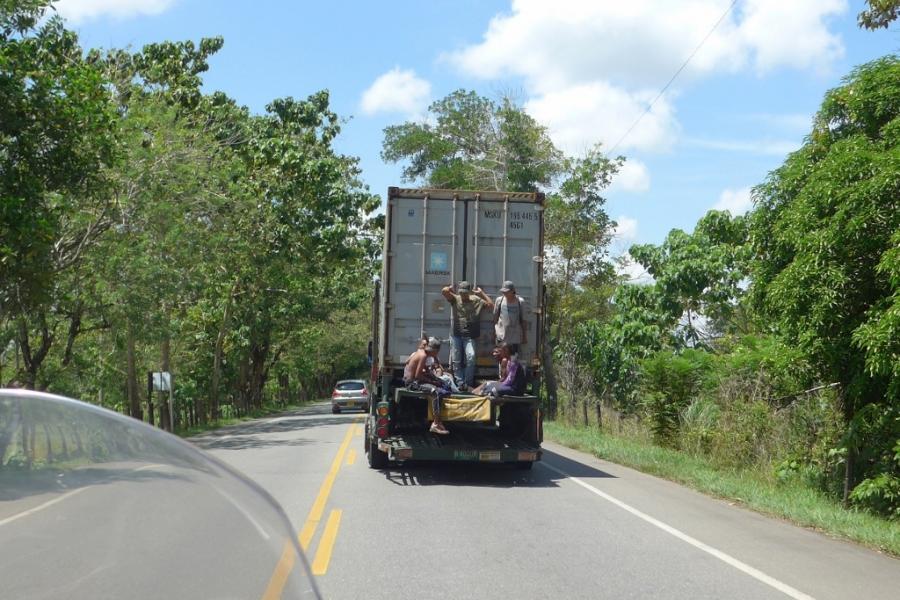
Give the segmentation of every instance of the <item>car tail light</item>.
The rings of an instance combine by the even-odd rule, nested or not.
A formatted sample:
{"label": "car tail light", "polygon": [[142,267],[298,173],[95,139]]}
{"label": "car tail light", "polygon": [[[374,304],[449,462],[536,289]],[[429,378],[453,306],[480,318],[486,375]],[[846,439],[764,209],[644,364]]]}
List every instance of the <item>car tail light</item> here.
{"label": "car tail light", "polygon": [[338,390],[334,390],[331,397],[334,399],[340,397],[340,394]]}
{"label": "car tail light", "polygon": [[365,388],[363,388],[361,394],[363,396],[367,396],[368,394],[367,389]]}
{"label": "car tail light", "polygon": [[387,427],[379,427],[376,431],[377,436],[380,438],[386,438],[388,435],[388,431]]}

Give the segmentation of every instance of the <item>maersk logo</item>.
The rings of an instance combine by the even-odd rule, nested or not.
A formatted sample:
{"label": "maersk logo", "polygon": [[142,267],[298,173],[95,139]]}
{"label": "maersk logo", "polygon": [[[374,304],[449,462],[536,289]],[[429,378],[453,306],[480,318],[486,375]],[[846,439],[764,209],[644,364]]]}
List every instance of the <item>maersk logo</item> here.
{"label": "maersk logo", "polygon": [[446,252],[438,251],[431,251],[429,270],[434,271],[446,271],[448,266],[448,258]]}

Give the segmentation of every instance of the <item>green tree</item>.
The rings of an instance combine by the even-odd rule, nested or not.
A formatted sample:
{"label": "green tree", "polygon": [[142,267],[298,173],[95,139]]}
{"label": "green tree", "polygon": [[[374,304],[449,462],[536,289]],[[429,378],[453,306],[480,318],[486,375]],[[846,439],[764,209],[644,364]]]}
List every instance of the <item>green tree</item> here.
{"label": "green tree", "polygon": [[[608,260],[608,248],[615,224],[606,213],[604,192],[623,162],[624,158],[608,159],[597,145],[582,158],[568,158],[564,160],[562,170],[564,178],[557,192],[549,194],[547,200],[545,241],[549,249],[546,270],[548,281],[548,304],[555,340],[572,333],[576,323],[583,319],[599,317],[607,304],[615,276],[613,264]],[[582,310],[585,306],[594,308],[589,312]]]}
{"label": "green tree", "polygon": [[551,141],[545,129],[507,97],[495,102],[472,91],[458,90],[429,106],[429,119],[420,123],[412,121],[387,127],[384,131],[382,158],[388,162],[406,162],[402,176],[409,181],[423,181],[433,188],[532,191],[548,187],[559,171],[562,157]]}
{"label": "green tree", "polygon": [[881,28],[887,28],[900,14],[900,0],[866,0],[868,8],[860,12],[858,16],[858,22],[860,26],[870,30],[875,30]]}
{"label": "green tree", "polygon": [[68,320],[70,333],[77,325],[79,311],[66,307],[58,286],[83,259],[87,251],[112,223],[105,168],[114,162],[118,152],[117,129],[118,117],[100,68],[84,57],[75,34],[65,29],[58,16],[44,20],[48,2],[6,2],[0,5],[0,316],[0,328],[14,331],[24,364],[19,382],[34,388],[38,372],[55,339],[57,322]]}
{"label": "green tree", "polygon": [[743,294],[743,285],[749,273],[749,249],[747,245],[748,225],[744,216],[730,217],[727,212],[711,211],[697,222],[693,232],[689,234],[677,229],[671,231],[660,246],[646,244],[632,246],[629,253],[654,279],[652,286],[657,298],[660,312],[667,315],[669,323],[674,326],[679,320],[683,323],[677,333],[676,344],[694,346],[706,344],[710,338],[722,332],[732,324]]}
{"label": "green tree", "polygon": [[[754,253],[752,296],[763,320],[804,353],[824,381],[841,383],[845,420],[851,424],[862,407],[891,405],[898,401],[896,323],[898,284],[895,271],[900,217],[900,58],[889,56],[857,68],[844,81],[843,85],[828,92],[804,146],[793,154],[754,191],[758,206],[751,218],[751,241]],[[853,459],[862,439],[850,437],[845,484],[845,499],[858,480],[874,475]],[[854,475],[855,466],[862,467],[864,472]]]}

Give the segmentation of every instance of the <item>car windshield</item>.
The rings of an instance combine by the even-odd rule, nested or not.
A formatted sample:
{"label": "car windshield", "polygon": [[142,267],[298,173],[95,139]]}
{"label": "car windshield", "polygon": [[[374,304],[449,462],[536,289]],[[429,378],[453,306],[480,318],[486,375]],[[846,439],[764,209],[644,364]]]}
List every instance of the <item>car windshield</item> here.
{"label": "car windshield", "polygon": [[345,382],[341,382],[336,385],[336,389],[339,391],[358,391],[363,390],[365,386],[363,382],[355,381],[349,381]]}
{"label": "car windshield", "polygon": [[319,597],[286,515],[266,492],[225,464],[185,442],[138,421],[82,402],[34,392],[0,390],[0,578],[5,598],[305,598]]}

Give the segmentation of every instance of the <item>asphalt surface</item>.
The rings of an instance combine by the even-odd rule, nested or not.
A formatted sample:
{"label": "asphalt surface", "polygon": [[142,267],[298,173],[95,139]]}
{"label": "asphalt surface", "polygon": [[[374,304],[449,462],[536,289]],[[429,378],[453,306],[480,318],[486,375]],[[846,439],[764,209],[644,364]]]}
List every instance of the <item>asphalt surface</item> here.
{"label": "asphalt surface", "polygon": [[0,482],[0,599],[77,598],[269,598],[310,596],[304,561],[294,559],[288,539],[299,539],[325,598],[517,598],[819,598],[900,598],[900,561],[850,543],[839,541],[696,493],[674,484],[546,442],[544,460],[528,472],[499,465],[443,464],[394,465],[384,470],[370,470],[364,457],[361,413],[333,415],[324,403],[296,412],[212,432],[191,441],[254,479],[282,505],[291,523],[287,523],[252,486],[211,469],[192,469],[187,463],[109,462],[28,481],[26,486],[8,474]]}
{"label": "asphalt surface", "polygon": [[742,509],[668,482],[546,442],[544,460],[529,473],[497,465],[440,464],[394,465],[383,471],[369,469],[363,451],[362,414],[332,415],[324,403],[300,412],[207,435],[194,442],[255,479],[281,503],[300,534],[308,538],[306,552],[325,598],[613,598],[896,598],[900,597],[900,560]]}

